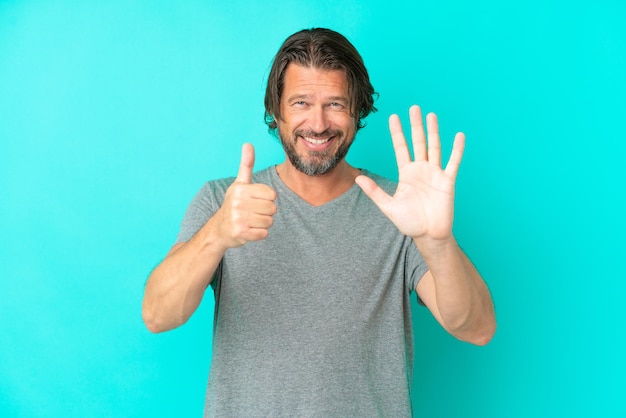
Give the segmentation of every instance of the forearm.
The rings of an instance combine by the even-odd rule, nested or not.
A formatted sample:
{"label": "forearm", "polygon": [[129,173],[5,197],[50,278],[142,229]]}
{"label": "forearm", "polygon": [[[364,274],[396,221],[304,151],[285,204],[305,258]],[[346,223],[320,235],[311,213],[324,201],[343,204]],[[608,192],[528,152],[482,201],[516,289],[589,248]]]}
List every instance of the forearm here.
{"label": "forearm", "polygon": [[213,279],[216,270],[226,250],[219,243],[214,234],[214,220],[209,220],[190,241],[174,247],[161,263],[154,269],[149,278],[145,288],[142,313],[145,324],[153,332],[163,332],[177,327],[185,323],[199,305],[206,289]]}
{"label": "forearm", "polygon": [[496,327],[494,309],[490,293],[485,283],[471,262],[459,247],[453,237],[448,240],[440,242],[414,241],[423,255],[433,277],[435,292],[436,304],[443,323],[447,330],[459,339],[481,345],[489,341],[493,335]]}

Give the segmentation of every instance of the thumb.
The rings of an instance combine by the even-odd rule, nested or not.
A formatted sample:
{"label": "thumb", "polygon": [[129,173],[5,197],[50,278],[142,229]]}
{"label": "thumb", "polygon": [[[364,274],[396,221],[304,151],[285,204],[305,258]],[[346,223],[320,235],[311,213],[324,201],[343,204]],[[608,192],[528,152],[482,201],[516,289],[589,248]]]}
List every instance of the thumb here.
{"label": "thumb", "polygon": [[253,145],[246,143],[242,145],[242,151],[240,164],[239,169],[236,180],[237,182],[246,183],[252,183],[252,175],[255,157]]}
{"label": "thumb", "polygon": [[379,208],[384,214],[388,216],[387,208],[393,198],[388,194],[370,178],[363,175],[359,175],[355,180],[356,183],[363,191]]}

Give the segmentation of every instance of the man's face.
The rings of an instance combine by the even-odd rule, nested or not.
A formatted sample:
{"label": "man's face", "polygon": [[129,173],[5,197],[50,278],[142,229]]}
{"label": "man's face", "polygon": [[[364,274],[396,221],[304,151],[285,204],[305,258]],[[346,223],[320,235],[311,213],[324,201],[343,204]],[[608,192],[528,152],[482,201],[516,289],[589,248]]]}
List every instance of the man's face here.
{"label": "man's face", "polygon": [[277,121],[279,137],[290,162],[300,171],[311,176],[320,175],[330,172],[346,155],[356,133],[356,120],[351,114],[348,84],[344,71],[336,70],[325,70],[301,66],[291,63],[286,69],[280,106],[282,117]]}

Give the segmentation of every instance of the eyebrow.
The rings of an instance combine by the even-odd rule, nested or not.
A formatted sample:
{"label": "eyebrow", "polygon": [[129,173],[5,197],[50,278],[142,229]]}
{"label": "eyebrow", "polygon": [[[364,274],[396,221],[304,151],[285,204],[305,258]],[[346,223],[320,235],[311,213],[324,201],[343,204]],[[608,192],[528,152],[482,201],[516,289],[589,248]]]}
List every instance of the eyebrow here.
{"label": "eyebrow", "polygon": [[347,97],[341,96],[332,96],[328,98],[328,100],[340,102],[342,102],[345,104],[349,103],[349,99]]}
{"label": "eyebrow", "polygon": [[[314,96],[313,95],[307,94],[298,94],[287,97],[287,101],[289,102],[300,99],[309,99]],[[347,97],[341,96],[332,96],[325,98],[327,100],[341,102],[345,104],[349,103],[349,99]]]}
{"label": "eyebrow", "polygon": [[293,95],[287,98],[288,101],[290,102],[297,99],[307,99],[311,97],[311,95],[305,94],[295,94],[297,95]]}

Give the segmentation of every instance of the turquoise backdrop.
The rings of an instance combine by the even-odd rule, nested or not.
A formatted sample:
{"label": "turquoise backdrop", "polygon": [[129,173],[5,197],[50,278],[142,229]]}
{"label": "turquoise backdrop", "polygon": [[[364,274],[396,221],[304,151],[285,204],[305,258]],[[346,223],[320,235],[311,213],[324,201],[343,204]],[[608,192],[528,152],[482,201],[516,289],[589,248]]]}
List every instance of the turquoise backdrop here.
{"label": "turquoise backdrop", "polygon": [[626,79],[626,5],[622,0],[571,1],[354,1],[147,1],[0,0],[0,417],[200,417],[211,353],[212,301],[210,296],[186,325],[168,333],[152,336],[141,323],[141,303],[145,279],[173,243],[186,205],[205,180],[236,174],[242,142],[249,141],[257,148],[257,169],[282,161],[282,149],[263,124],[263,92],[271,58],[285,37],[299,29],[321,25],[343,32],[362,53],[377,91],[379,112],[369,117],[348,158],[352,164],[395,178],[396,168],[386,118],[397,111],[406,122],[408,106],[415,103],[438,113],[447,150],[456,131],[467,133],[467,149],[458,179],[456,235],[489,284],[496,303],[499,328],[494,340],[484,349],[460,343],[440,329],[426,309],[416,307],[415,407],[419,417],[626,417],[625,311],[624,223]]}

